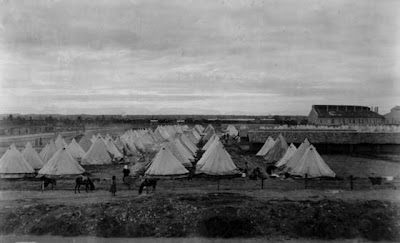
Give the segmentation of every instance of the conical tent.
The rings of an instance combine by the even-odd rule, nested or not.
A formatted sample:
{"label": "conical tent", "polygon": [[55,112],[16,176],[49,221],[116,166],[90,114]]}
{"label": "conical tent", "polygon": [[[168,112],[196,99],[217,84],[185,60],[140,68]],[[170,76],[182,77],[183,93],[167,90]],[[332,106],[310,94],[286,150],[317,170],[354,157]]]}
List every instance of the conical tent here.
{"label": "conical tent", "polygon": [[160,150],[156,155],[153,160],[151,164],[145,173],[145,176],[154,177],[177,176],[183,176],[188,174],[189,172],[182,164],[173,154],[169,149],[169,148],[165,146],[160,149]]}
{"label": "conical tent", "polygon": [[285,154],[288,148],[287,142],[286,141],[284,137],[280,134],[276,140],[273,146],[267,153],[264,157],[267,163],[275,163],[281,159]]}
{"label": "conical tent", "polygon": [[62,147],[68,146],[67,145],[67,144],[63,138],[62,139],[61,134],[59,134],[55,142],[55,144],[57,148],[58,149]]}
{"label": "conical tent", "polygon": [[201,125],[197,124],[198,125],[195,125],[194,129],[196,129],[199,134],[202,134],[204,130],[204,129]]}
{"label": "conical tent", "polygon": [[206,134],[202,139],[202,140],[206,142],[210,139],[211,139],[211,138],[215,133],[214,129],[213,128],[207,133]]}
{"label": "conical tent", "polygon": [[221,142],[217,141],[214,146],[210,147],[210,153],[207,157],[202,165],[196,167],[196,174],[206,174],[215,176],[219,176],[232,175],[241,174],[240,172],[234,163],[231,157],[227,151],[226,151]]}
{"label": "conical tent", "polygon": [[38,173],[40,175],[44,175],[50,177],[56,176],[77,175],[84,173],[85,171],[79,164],[72,156],[66,147],[62,148],[60,148],[54,155],[43,167]]}
{"label": "conical tent", "polygon": [[61,134],[58,134],[57,139],[56,137],[55,143],[56,147],[64,145],[62,143],[62,138]]}
{"label": "conical tent", "polygon": [[25,148],[22,152],[22,154],[26,161],[30,164],[32,168],[37,170],[41,168],[44,164],[44,162],[40,155],[39,155],[30,142],[28,142],[25,147]]}
{"label": "conical tent", "polygon": [[179,150],[184,156],[185,157],[190,160],[194,160],[194,158],[190,150],[187,149],[181,142],[177,137],[174,141],[175,144]]}
{"label": "conical tent", "polygon": [[200,159],[196,164],[196,169],[199,168],[201,168],[205,163],[213,152],[214,149],[221,143],[219,139],[215,139],[208,149],[203,153],[201,158]]}
{"label": "conical tent", "polygon": [[293,167],[295,167],[298,162],[300,161],[306,150],[310,145],[308,139],[305,139],[302,143],[298,148],[297,150],[293,155],[287,162],[283,170],[285,172],[289,172],[291,171]]}
{"label": "conical tent", "polygon": [[126,142],[126,145],[129,150],[133,156],[141,156],[141,154],[137,148],[133,141],[131,142]]}
{"label": "conical tent", "polygon": [[48,144],[44,147],[40,153],[40,155],[45,163],[50,160],[53,155],[57,152],[57,147],[55,145],[53,140],[50,140]]}
{"label": "conical tent", "polygon": [[94,142],[91,147],[83,158],[81,163],[84,165],[99,165],[112,164],[112,160],[103,141],[101,137],[98,137]]}
{"label": "conical tent", "polygon": [[119,136],[114,140],[114,143],[117,148],[120,152],[123,152],[124,150],[124,145]]}
{"label": "conical tent", "polygon": [[212,136],[202,148],[203,151],[206,151],[214,141],[215,139],[219,139],[217,135],[215,134],[212,135]]}
{"label": "conical tent", "polygon": [[181,141],[183,145],[189,149],[194,156],[196,154],[198,149],[196,145],[191,142],[189,138],[185,135],[182,135],[180,138]]}
{"label": "conical tent", "polygon": [[146,149],[144,144],[137,138],[136,138],[132,140],[132,144],[135,146],[138,151],[142,152],[146,152]]}
{"label": "conical tent", "polygon": [[272,137],[268,137],[268,138],[265,142],[263,146],[258,152],[256,155],[257,156],[265,156],[271,148],[272,148],[275,143],[274,139]]}
{"label": "conical tent", "polygon": [[192,132],[189,132],[187,135],[187,137],[191,142],[192,143],[195,145],[197,145],[199,142],[199,140],[194,136]]}
{"label": "conical tent", "polygon": [[117,158],[118,159],[123,158],[123,154],[118,150],[113,141],[110,136],[108,139],[105,139],[105,144],[108,151],[113,157],[113,158]]}
{"label": "conical tent", "polygon": [[279,168],[280,167],[284,166],[288,161],[294,154],[297,150],[296,146],[292,143],[288,148],[285,154],[285,155],[274,165]]}
{"label": "conical tent", "polygon": [[204,133],[208,133],[210,130],[214,130],[214,128],[211,124],[207,124],[209,125],[203,130]]}
{"label": "conical tent", "polygon": [[31,176],[33,175],[35,171],[25,159],[23,155],[18,151],[14,144],[12,144],[7,150],[0,160],[0,172],[1,178],[22,178],[27,176]]}
{"label": "conical tent", "polygon": [[116,141],[115,139],[115,144],[119,151],[121,151],[121,153],[125,155],[130,156],[134,155],[133,151],[130,149],[125,141],[126,140],[121,139],[121,137],[117,137]]}
{"label": "conical tent", "polygon": [[165,147],[169,149],[172,153],[181,163],[183,165],[187,167],[193,166],[192,165],[189,159],[185,157],[179,149],[174,142],[170,141],[171,142],[166,143]]}
{"label": "conical tent", "polygon": [[191,132],[198,142],[199,141],[201,140],[201,136],[195,129],[191,131]]}
{"label": "conical tent", "polygon": [[238,135],[238,131],[235,126],[231,125],[228,125],[227,130],[226,128],[226,133],[230,135],[228,136],[235,137]]}
{"label": "conical tent", "polygon": [[306,173],[309,178],[322,177],[335,177],[335,174],[324,161],[317,151],[313,145],[310,145],[306,150],[303,156],[299,162],[293,167],[291,171],[291,175],[295,175],[305,177]]}
{"label": "conical tent", "polygon": [[79,142],[79,144],[81,147],[85,152],[86,153],[90,148],[92,144],[91,140],[86,136],[83,136]]}
{"label": "conical tent", "polygon": [[75,139],[72,139],[71,143],[68,145],[71,155],[76,159],[82,159],[86,154],[86,153],[76,141]]}

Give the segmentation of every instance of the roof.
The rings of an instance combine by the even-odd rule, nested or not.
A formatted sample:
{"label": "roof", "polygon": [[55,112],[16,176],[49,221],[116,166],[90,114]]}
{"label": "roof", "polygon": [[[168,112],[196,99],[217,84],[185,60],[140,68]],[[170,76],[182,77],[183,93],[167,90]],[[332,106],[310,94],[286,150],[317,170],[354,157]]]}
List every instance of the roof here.
{"label": "roof", "polygon": [[400,106],[396,106],[392,108],[391,111],[399,111],[400,110]]}
{"label": "roof", "polygon": [[319,118],[382,118],[383,120],[383,116],[378,114],[378,113],[371,111],[369,107],[361,106],[351,106],[329,105],[313,105],[313,108],[317,114],[318,119]]}

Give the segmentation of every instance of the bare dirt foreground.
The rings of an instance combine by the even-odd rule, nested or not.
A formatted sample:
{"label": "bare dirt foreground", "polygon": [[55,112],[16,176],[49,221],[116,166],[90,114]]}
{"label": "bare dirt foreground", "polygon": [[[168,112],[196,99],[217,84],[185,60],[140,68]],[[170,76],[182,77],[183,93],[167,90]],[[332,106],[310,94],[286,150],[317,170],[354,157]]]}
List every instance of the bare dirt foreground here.
{"label": "bare dirt foreground", "polygon": [[319,239],[351,239],[362,238],[370,240],[379,240],[400,241],[400,192],[392,189],[364,191],[316,190],[286,191],[259,190],[247,192],[231,190],[200,190],[177,189],[141,196],[132,191],[119,191],[116,197],[111,197],[107,191],[76,194],[70,191],[47,191],[43,193],[36,191],[4,191],[0,193],[0,231],[1,235],[14,234],[76,236],[121,237],[261,237],[276,239],[294,239],[298,238]]}

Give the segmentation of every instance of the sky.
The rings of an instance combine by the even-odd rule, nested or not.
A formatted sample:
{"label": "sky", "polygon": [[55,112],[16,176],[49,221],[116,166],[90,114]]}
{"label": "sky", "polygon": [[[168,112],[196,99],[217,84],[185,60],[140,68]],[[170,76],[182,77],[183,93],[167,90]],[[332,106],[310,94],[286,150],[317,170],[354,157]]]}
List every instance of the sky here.
{"label": "sky", "polygon": [[72,1],[28,0],[0,1],[0,113],[119,114],[169,114],[308,115],[313,104],[326,104],[378,106],[381,114],[388,113],[393,106],[400,105],[400,1],[394,0],[301,0],[200,0],[108,0],[78,0]]}

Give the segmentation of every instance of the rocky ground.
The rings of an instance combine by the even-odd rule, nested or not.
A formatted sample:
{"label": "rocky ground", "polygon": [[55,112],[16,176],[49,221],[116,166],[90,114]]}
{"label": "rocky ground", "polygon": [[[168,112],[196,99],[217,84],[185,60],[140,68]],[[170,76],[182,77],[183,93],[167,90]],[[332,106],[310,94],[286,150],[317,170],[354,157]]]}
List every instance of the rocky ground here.
{"label": "rocky ground", "polygon": [[326,197],[306,197],[293,199],[286,197],[275,196],[274,200],[270,197],[263,197],[261,193],[219,192],[213,191],[184,193],[180,192],[161,192],[144,196],[128,196],[124,194],[116,198],[107,197],[107,200],[85,200],[81,203],[65,203],[61,200],[45,203],[46,199],[39,199],[35,204],[32,200],[9,206],[2,204],[0,219],[0,234],[20,234],[41,235],[46,234],[66,236],[79,236],[84,235],[106,237],[249,237],[283,238],[336,239],[362,238],[372,240],[379,240],[400,241],[400,204],[395,200],[344,200]]}

